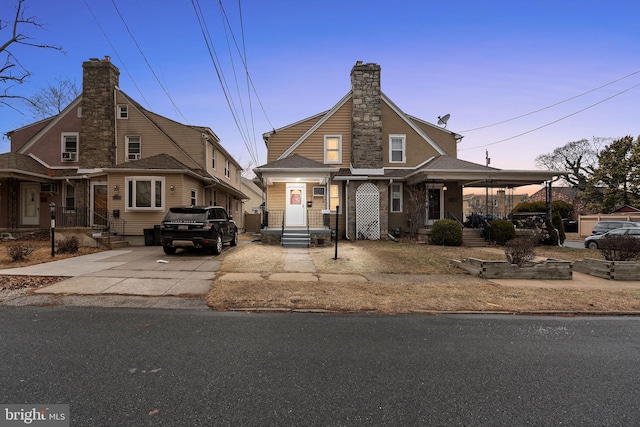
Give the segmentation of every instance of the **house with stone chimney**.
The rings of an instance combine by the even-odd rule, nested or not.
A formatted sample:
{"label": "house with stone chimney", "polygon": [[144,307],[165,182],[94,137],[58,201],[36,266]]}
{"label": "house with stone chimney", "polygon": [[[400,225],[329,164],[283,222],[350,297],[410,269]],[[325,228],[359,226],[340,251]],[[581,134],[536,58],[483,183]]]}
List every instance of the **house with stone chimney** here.
{"label": "house with stone chimney", "polygon": [[106,57],[102,59],[93,58],[83,63],[82,93],[59,114],[9,132],[11,151],[0,155],[0,229],[16,232],[50,228],[52,211],[55,216],[57,228],[67,232],[89,230],[88,235],[122,239],[139,245],[161,221],[170,207],[184,205],[224,205],[242,228],[243,200],[248,198],[242,190],[241,166],[225,149],[214,132],[209,127],[184,125],[147,110],[119,88],[119,69]]}
{"label": "house with stone chimney", "polygon": [[407,114],[381,91],[381,67],[377,64],[358,61],[350,72],[351,88],[331,109],[263,134],[268,153],[267,163],[253,169],[265,188],[265,211],[262,238],[265,243],[306,246],[325,243],[332,239],[337,222],[339,239],[382,239],[390,235],[403,235],[419,228],[428,230],[437,220],[447,218],[464,222],[463,187],[511,188],[550,181],[559,172],[535,170],[503,170],[457,159],[457,147],[463,135]]}

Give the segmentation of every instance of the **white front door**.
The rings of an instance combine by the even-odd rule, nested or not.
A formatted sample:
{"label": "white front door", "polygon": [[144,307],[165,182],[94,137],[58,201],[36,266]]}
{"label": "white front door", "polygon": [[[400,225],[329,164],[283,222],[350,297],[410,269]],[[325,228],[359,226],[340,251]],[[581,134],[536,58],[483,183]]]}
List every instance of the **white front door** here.
{"label": "white front door", "polygon": [[285,226],[306,226],[306,184],[288,183],[286,185],[286,207]]}
{"label": "white front door", "polygon": [[21,187],[21,224],[26,226],[35,225],[39,225],[40,189],[39,184],[23,184]]}

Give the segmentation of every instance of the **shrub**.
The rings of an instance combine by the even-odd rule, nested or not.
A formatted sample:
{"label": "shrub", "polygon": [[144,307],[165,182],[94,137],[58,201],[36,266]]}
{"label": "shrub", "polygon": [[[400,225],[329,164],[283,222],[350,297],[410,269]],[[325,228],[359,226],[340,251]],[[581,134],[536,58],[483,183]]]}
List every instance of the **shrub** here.
{"label": "shrub", "polygon": [[599,241],[599,249],[604,258],[609,261],[629,261],[637,259],[640,257],[640,239],[629,235],[606,235]]}
{"label": "shrub", "polygon": [[563,243],[566,238],[566,235],[564,231],[564,226],[561,217],[558,215],[553,215],[553,222],[545,220],[541,230],[541,242],[543,245],[556,246]]}
{"label": "shrub", "polygon": [[61,254],[67,253],[71,253],[71,254],[79,252],[79,242],[77,236],[71,236],[61,240],[56,241],[57,252]]}
{"label": "shrub", "polygon": [[462,227],[456,220],[442,219],[444,220],[439,220],[434,223],[431,234],[431,242],[435,244],[449,246],[458,246],[462,245],[463,238],[462,237]]}
{"label": "shrub", "polygon": [[30,256],[35,249],[33,245],[20,242],[16,242],[9,244],[6,248],[8,256],[15,262],[20,262],[25,260],[30,257]]}
{"label": "shrub", "polygon": [[506,242],[504,250],[507,261],[512,264],[516,264],[520,268],[535,257],[536,236],[528,236],[526,237],[518,237]]}
{"label": "shrub", "polygon": [[493,220],[484,225],[483,232],[483,236],[487,239],[491,241],[495,242],[500,245],[504,245],[507,241],[515,238],[516,234],[514,226],[510,221],[506,220]]}

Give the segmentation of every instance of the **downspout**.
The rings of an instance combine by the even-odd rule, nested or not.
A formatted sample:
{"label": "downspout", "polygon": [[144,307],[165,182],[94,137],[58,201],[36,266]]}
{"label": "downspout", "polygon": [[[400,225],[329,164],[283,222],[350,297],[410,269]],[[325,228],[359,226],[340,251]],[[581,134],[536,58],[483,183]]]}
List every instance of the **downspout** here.
{"label": "downspout", "polygon": [[114,112],[114,134],[115,154],[114,165],[118,165],[118,139],[117,118],[117,93],[115,87],[114,89],[114,102],[113,106]]}
{"label": "downspout", "polygon": [[[350,180],[348,179],[346,180],[345,191],[345,207],[344,205],[345,213],[345,238],[346,240],[350,240],[349,233],[348,235],[349,227],[349,223],[348,219],[349,219],[348,215],[349,211],[348,206],[349,205],[348,200],[348,192],[349,184]],[[338,236],[336,236],[336,239],[338,239]]]}

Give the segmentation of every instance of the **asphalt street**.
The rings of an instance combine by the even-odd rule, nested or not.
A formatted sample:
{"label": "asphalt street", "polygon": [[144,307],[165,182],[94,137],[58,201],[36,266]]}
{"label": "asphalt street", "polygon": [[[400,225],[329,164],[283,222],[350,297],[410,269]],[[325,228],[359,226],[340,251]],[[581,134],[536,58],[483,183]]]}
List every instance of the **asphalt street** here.
{"label": "asphalt street", "polygon": [[574,318],[448,315],[444,316],[409,316],[215,313],[204,310],[178,310],[65,307],[0,307],[0,401],[6,403],[49,403],[70,404],[71,426],[351,425],[510,426],[527,425],[640,425],[640,318]]}

